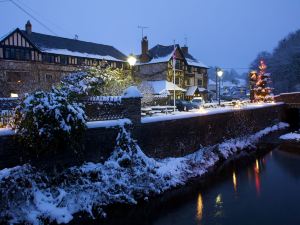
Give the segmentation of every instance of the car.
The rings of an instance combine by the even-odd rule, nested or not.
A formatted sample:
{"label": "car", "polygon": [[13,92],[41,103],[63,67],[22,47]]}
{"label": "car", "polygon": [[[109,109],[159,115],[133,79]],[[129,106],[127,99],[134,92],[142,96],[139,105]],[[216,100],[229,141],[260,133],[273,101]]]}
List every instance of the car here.
{"label": "car", "polygon": [[182,100],[176,100],[175,104],[176,104],[177,109],[180,111],[188,111],[194,108],[192,103],[188,101]]}
{"label": "car", "polygon": [[200,97],[196,97],[191,100],[191,105],[192,103],[193,107],[198,109],[205,103],[203,99]]}

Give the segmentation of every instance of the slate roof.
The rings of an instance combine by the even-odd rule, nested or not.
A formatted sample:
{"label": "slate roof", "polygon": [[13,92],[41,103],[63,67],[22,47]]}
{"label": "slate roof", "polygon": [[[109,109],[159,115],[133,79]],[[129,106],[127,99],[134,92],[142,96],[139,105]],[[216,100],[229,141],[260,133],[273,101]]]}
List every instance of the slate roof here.
{"label": "slate roof", "polygon": [[[43,52],[47,52],[47,50],[66,50],[65,52],[69,54],[73,52],[78,54],[75,56],[81,56],[77,53],[88,53],[84,55],[91,56],[109,56],[116,59],[125,61],[127,57],[121,52],[112,46],[108,45],[99,44],[95,43],[72,39],[49,35],[33,32],[31,34],[27,34],[23,29],[19,31],[31,42]],[[56,52],[50,51],[52,54]]]}
{"label": "slate roof", "polygon": [[[151,60],[150,59],[149,63],[166,62],[169,61],[172,56],[174,49],[174,45],[165,46],[163,45],[159,45],[159,44],[153,47],[154,48],[149,49],[148,54]],[[191,65],[200,67],[205,68],[209,68],[209,67],[199,61],[190,54],[188,53],[185,54],[180,50],[184,57],[188,65]],[[181,49],[179,45],[177,44],[176,43],[176,48]]]}

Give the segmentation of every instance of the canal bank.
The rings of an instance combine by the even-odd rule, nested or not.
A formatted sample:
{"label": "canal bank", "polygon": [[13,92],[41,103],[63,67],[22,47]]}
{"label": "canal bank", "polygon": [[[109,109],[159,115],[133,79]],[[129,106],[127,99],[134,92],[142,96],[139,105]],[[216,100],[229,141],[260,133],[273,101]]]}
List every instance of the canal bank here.
{"label": "canal bank", "polygon": [[[286,123],[281,123],[266,128],[254,134],[225,141],[217,145],[203,148],[194,153],[184,157],[156,160],[145,155],[134,140],[130,139],[130,135],[124,129],[123,137],[127,138],[128,144],[122,146],[128,148],[126,152],[121,148],[116,148],[110,159],[103,164],[86,163],[79,167],[73,167],[53,177],[47,175],[37,170],[29,165],[25,165],[0,171],[0,196],[2,196],[0,207],[0,219],[12,218],[8,221],[15,223],[30,222],[30,223],[45,222],[69,223],[73,224],[101,222],[93,219],[106,217],[106,222],[113,218],[126,218],[126,215],[135,214],[135,203],[140,209],[142,204],[149,206],[149,199],[158,199],[154,197],[165,198],[169,195],[161,195],[169,190],[180,193],[183,186],[190,188],[190,185],[194,179],[198,180],[209,175],[214,176],[214,170],[228,159],[243,152],[254,151],[253,147],[263,137],[273,132],[288,128]],[[9,195],[13,190],[17,191],[17,195]],[[114,214],[126,212],[122,217]],[[128,213],[125,208],[130,209]]]}
{"label": "canal bank", "polygon": [[[141,202],[135,206],[114,206],[108,209],[108,216],[105,220],[101,220],[101,224],[136,224],[155,225],[162,224],[166,225],[183,224],[267,224],[279,225],[284,224],[294,225],[299,224],[300,219],[297,215],[292,213],[296,210],[286,208],[286,204],[292,201],[294,205],[293,208],[298,208],[299,195],[297,191],[289,193],[284,192],[278,193],[280,188],[292,190],[288,188],[298,188],[297,183],[300,184],[300,152],[298,155],[287,153],[290,149],[282,148],[278,149],[280,142],[278,137],[288,131],[284,130],[266,136],[259,141],[256,151],[248,149],[211,168],[211,170],[203,176],[191,180],[186,186],[174,189],[154,198],[147,202]],[[267,179],[264,173],[266,169],[272,176],[271,184],[265,184],[263,179]],[[287,172],[286,181],[282,175],[281,166]],[[274,161],[270,169],[266,163],[270,158]],[[251,199],[261,198],[255,206]],[[292,200],[288,198],[283,201],[285,194],[296,199]],[[276,191],[273,197],[271,191],[273,184]],[[234,210],[227,212],[231,206]],[[233,205],[225,206],[228,202]],[[294,184],[289,187],[288,182]],[[249,191],[250,196],[246,196]],[[224,199],[229,197],[229,201]],[[278,160],[281,164],[277,165]],[[279,176],[277,179],[276,172]],[[272,214],[277,211],[276,215]],[[267,193],[266,196],[261,196]]]}
{"label": "canal bank", "polygon": [[[143,200],[139,200],[137,205],[132,205],[116,204],[103,208],[107,214],[107,217],[103,219],[99,218],[97,220],[89,219],[85,216],[76,216],[76,219],[70,224],[80,224],[84,223],[95,224],[105,224],[109,225],[116,224],[138,224],[156,224],[157,218],[160,218],[184,204],[188,201],[193,200],[193,196],[201,189],[210,189],[215,183],[225,179],[224,173],[233,169],[231,168],[244,168],[248,166],[258,158],[262,157],[273,149],[277,147],[280,142],[278,137],[287,132],[289,129],[284,129],[267,134],[260,138],[259,142],[256,143],[256,146],[253,145],[243,149],[239,149],[236,153],[225,159],[219,161],[208,169],[206,173],[201,176],[194,177],[188,180],[186,184],[171,189],[158,196],[152,196]],[[176,224],[190,224],[182,221]],[[174,220],[172,223],[165,223],[168,224],[173,224]]]}

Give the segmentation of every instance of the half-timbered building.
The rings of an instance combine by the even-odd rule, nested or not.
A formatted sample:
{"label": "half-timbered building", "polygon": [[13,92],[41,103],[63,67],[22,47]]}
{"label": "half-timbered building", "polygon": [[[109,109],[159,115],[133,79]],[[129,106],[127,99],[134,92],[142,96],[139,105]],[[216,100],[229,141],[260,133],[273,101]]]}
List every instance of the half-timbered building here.
{"label": "half-timbered building", "polygon": [[[173,91],[175,88],[176,98],[181,99],[191,99],[194,97],[202,97],[206,100],[208,91],[207,92],[208,77],[207,70],[209,67],[199,61],[190,54],[187,46],[180,47],[180,45],[170,45],[166,46],[162,45],[157,45],[150,49],[148,49],[148,41],[147,37],[143,37],[141,44],[141,55],[139,55],[139,62],[135,69],[135,76],[136,76],[152,85],[154,90],[157,90],[155,94],[159,95],[160,90],[157,89],[156,84],[162,88],[161,92],[165,94],[167,92],[170,99],[173,99]],[[173,58],[174,54],[176,59],[175,64],[175,86],[173,85],[174,81]],[[163,86],[161,84],[163,80],[167,84]],[[168,90],[163,90],[164,88]]]}
{"label": "half-timbered building", "polygon": [[121,68],[128,69],[128,64],[126,61],[126,56],[121,52],[112,46],[82,41],[76,38],[72,39],[54,36],[38,33],[32,31],[32,26],[28,20],[25,26],[25,31],[18,28],[3,37],[0,41],[0,97],[18,96],[27,92],[31,92],[35,90],[47,90],[54,84],[60,81],[64,75],[77,70],[84,66],[96,65],[105,60],[108,64],[114,68]]}

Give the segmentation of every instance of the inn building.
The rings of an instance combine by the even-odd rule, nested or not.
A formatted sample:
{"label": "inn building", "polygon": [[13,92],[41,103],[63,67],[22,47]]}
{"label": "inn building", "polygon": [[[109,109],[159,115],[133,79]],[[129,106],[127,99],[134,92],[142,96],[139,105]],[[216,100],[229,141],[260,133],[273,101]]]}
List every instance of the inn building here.
{"label": "inn building", "polygon": [[[135,68],[134,74],[143,81],[147,81],[152,88],[155,95],[167,95],[170,100],[173,98],[173,92],[175,88],[176,99],[185,99],[189,100],[195,97],[202,97],[203,99],[207,99],[208,92],[207,88],[208,82],[208,77],[207,70],[210,68],[195,58],[195,57],[190,54],[189,49],[186,45],[181,47],[180,45],[169,45],[156,45],[150,49],[148,49],[148,40],[146,36],[141,40],[141,54],[138,56],[139,62]],[[176,59],[175,68],[175,87],[174,85],[173,55],[175,54]]]}
{"label": "inn building", "polygon": [[77,38],[73,39],[66,38],[33,32],[31,22],[27,21],[24,31],[18,28],[3,37],[0,41],[0,97],[15,97],[37,90],[48,90],[54,84],[59,82],[64,75],[78,70],[85,66],[97,65],[104,60],[113,68],[118,68],[129,69],[129,64],[126,62],[127,56],[112,46],[82,41]]}

